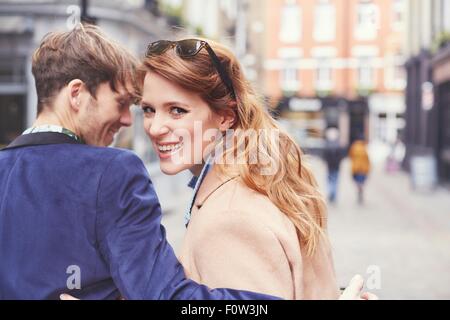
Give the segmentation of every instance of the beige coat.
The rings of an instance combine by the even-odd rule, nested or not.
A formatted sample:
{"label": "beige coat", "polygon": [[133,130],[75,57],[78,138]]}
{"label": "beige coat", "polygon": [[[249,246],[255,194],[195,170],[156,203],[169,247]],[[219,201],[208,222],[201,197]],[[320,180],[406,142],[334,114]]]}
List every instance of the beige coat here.
{"label": "beige coat", "polygon": [[306,257],[303,250],[301,250],[294,225],[269,199],[245,186],[239,177],[220,177],[213,168],[204,179],[194,203],[191,219],[187,230],[181,252],[180,260],[184,267],[189,278],[213,288],[222,287],[260,292],[288,299],[337,299],[339,292],[336,281],[330,248],[323,244],[312,258]]}

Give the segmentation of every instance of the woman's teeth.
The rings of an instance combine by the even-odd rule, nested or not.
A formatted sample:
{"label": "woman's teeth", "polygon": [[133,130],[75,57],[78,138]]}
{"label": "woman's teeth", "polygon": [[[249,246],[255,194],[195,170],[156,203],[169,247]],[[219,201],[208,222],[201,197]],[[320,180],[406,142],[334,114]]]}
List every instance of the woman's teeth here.
{"label": "woman's teeth", "polygon": [[159,145],[158,148],[160,152],[172,152],[178,149],[182,146],[182,143],[177,143],[179,144],[165,145]]}

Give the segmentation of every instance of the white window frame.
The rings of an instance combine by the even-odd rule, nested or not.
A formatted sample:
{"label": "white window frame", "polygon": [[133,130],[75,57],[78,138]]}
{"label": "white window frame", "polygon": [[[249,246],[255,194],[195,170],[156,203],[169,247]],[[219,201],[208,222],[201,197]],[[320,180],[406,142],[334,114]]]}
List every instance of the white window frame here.
{"label": "white window frame", "polygon": [[[387,89],[396,90],[404,90],[406,86],[406,72],[404,69],[404,59],[400,56],[391,56],[386,57],[385,78],[384,76],[385,86]],[[399,68],[403,69],[402,76],[400,77],[396,76]]]}
{"label": "white window frame", "polygon": [[300,79],[299,68],[298,68],[294,59],[285,59],[282,67],[280,71],[280,86],[283,91],[290,91],[297,92],[300,88],[301,84]]}
{"label": "white window frame", "polygon": [[[356,20],[354,32],[355,39],[360,40],[373,40],[377,37],[380,24],[380,10],[377,4],[372,1],[364,0],[360,0],[357,5],[356,10]],[[361,15],[365,16],[363,24],[361,22]],[[370,15],[374,15],[371,17],[372,21],[368,21]]]}
{"label": "white window frame", "polygon": [[[404,29],[406,16],[406,5],[405,0],[393,0],[392,3],[392,14],[391,18],[392,24],[392,29],[396,31],[400,31]],[[401,15],[401,19],[399,22],[397,19],[397,15],[399,14]]]}
{"label": "white window frame", "polygon": [[[357,85],[358,89],[364,89],[362,90],[372,89],[376,88],[377,83],[376,78],[377,68],[373,67],[372,61],[375,57],[365,56],[359,56],[358,59],[358,66],[356,70],[357,74]],[[369,78],[367,75],[369,71],[371,76],[369,80]]]}
{"label": "white window frame", "polygon": [[447,15],[450,11],[450,3],[448,0],[446,1],[442,1],[442,7],[441,9],[443,13],[444,19],[443,24],[444,31],[450,32],[450,20]]}
{"label": "white window frame", "polygon": [[302,27],[302,10],[300,5],[296,2],[288,1],[282,6],[281,13],[281,19],[279,36],[279,40],[284,43],[297,43],[301,41],[303,28]]}
{"label": "white window frame", "polygon": [[[335,5],[328,0],[322,0],[315,4],[314,15],[314,24],[313,37],[315,41],[320,42],[330,42],[335,40],[336,36],[336,9]],[[329,12],[326,11],[329,10]]]}
{"label": "white window frame", "polygon": [[[316,59],[317,64],[315,72],[315,89],[319,91],[331,91],[334,87],[334,79],[332,57],[320,57]],[[328,72],[328,80],[322,76]]]}

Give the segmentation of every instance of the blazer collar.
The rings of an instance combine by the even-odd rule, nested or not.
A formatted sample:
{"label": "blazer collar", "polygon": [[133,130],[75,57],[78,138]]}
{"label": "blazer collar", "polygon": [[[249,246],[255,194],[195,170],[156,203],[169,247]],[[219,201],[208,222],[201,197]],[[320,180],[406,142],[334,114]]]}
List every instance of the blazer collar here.
{"label": "blazer collar", "polygon": [[41,132],[37,133],[33,133],[22,135],[18,137],[10,144],[5,148],[1,150],[6,150],[10,149],[23,147],[40,145],[59,144],[82,144],[82,143],[62,133],[50,132]]}
{"label": "blazer collar", "polygon": [[220,174],[216,164],[214,165],[208,173],[201,184],[195,199],[194,205],[199,208],[204,204],[204,203],[215,191],[228,182],[240,176],[237,173],[229,175]]}

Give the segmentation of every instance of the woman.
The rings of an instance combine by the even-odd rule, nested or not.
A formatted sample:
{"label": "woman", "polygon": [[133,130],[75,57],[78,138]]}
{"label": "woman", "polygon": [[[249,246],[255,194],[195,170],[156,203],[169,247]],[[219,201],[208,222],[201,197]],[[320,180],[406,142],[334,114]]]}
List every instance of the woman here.
{"label": "woman", "polygon": [[175,174],[188,169],[197,177],[193,202],[187,215],[188,226],[181,252],[180,260],[189,278],[212,287],[228,287],[260,292],[290,299],[335,299],[339,297],[330,248],[326,234],[326,208],[310,169],[302,162],[302,154],[298,146],[277,124],[258,98],[245,78],[238,62],[230,51],[218,44],[195,39],[176,42],[158,41],[150,45],[144,63],[144,79],[142,103],[145,128],[160,159],[161,170],[167,174]]}

